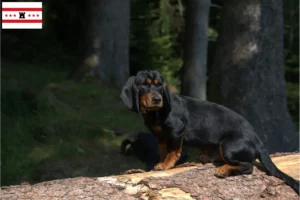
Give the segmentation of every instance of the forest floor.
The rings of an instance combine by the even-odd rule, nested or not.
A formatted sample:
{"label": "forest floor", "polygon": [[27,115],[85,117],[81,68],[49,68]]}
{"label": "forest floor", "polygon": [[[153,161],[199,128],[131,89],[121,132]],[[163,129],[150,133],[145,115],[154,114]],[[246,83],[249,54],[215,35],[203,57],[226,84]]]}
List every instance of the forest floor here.
{"label": "forest floor", "polygon": [[46,66],[17,64],[2,61],[2,88],[1,99],[2,129],[1,162],[2,174],[1,181],[2,185],[20,184],[22,182],[34,183],[54,179],[80,176],[95,177],[117,174],[132,168],[143,168],[144,164],[131,157],[123,157],[119,152],[119,146],[124,136],[116,137],[113,130],[120,130],[126,133],[136,132],[145,130],[142,120],[138,115],[130,111],[124,106],[119,97],[120,93],[116,90],[98,83],[85,82],[81,83],[65,81],[70,69],[59,66]]}

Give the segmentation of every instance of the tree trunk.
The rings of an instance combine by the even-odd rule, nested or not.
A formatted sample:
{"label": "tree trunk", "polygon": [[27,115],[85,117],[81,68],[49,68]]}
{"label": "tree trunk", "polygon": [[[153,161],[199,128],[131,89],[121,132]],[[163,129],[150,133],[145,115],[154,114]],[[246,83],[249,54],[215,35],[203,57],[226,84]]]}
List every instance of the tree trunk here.
{"label": "tree trunk", "polygon": [[181,94],[195,98],[205,100],[206,98],[206,80],[207,82],[206,73],[207,47],[208,39],[208,26],[209,18],[210,0],[201,0],[197,1],[191,0],[187,0],[186,11],[186,26],[185,37],[184,52],[183,61],[184,59],[183,70],[181,88]]}
{"label": "tree trunk", "polygon": [[121,89],[129,76],[129,42],[130,8],[130,0],[88,0],[89,19],[86,23],[86,32],[81,50],[83,51],[82,65],[71,76],[76,79],[80,79],[85,76],[93,77],[102,82],[111,84]]}
{"label": "tree trunk", "polygon": [[283,8],[282,1],[262,0],[249,0],[245,1],[235,0],[224,1],[220,34],[215,58],[215,62],[210,79],[210,84],[211,100],[224,105],[239,113],[247,119],[254,127],[266,146],[269,152],[278,152],[297,151],[299,145],[298,134],[295,129],[287,109],[286,88],[284,76],[283,31]]}
{"label": "tree trunk", "polygon": [[[224,179],[216,178],[214,174],[216,167],[211,164],[193,164],[192,166],[180,167],[164,171],[153,171],[144,173],[128,174],[96,178],[90,178],[82,177],[44,182],[33,185],[25,184],[16,186],[2,187],[0,191],[0,195],[2,200],[27,199],[35,200],[70,199],[82,199],[86,200],[90,199],[111,200],[133,200],[137,199],[154,200],[201,200],[218,199],[222,200],[231,199],[238,199],[257,200],[261,199],[276,200],[299,200],[298,195],[288,186],[279,179],[272,176],[268,176],[263,172],[254,167],[253,174],[229,177]],[[272,159],[277,166],[286,173],[299,180],[299,154],[293,154],[272,158]],[[131,173],[135,171],[140,172],[142,170],[131,170]]]}

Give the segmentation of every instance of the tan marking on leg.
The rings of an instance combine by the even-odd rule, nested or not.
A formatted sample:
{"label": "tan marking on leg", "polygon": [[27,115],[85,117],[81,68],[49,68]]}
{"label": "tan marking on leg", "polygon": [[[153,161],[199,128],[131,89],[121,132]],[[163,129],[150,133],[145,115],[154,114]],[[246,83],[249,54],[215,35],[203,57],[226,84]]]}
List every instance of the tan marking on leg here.
{"label": "tan marking on leg", "polygon": [[223,165],[219,167],[218,166],[215,172],[215,176],[220,177],[226,177],[230,175],[231,173],[231,171],[240,169],[240,166],[234,166],[226,164],[224,165]]}
{"label": "tan marking on leg", "polygon": [[160,162],[162,162],[166,159],[167,153],[167,141],[165,140],[159,139],[158,142],[158,148],[160,156]]}
{"label": "tan marking on leg", "polygon": [[164,161],[157,164],[154,168],[156,170],[164,170],[169,169],[175,166],[175,164],[180,157],[181,156],[182,146],[183,138],[182,136],[179,147],[178,148],[173,150],[168,153]]}
{"label": "tan marking on leg", "polygon": [[[240,169],[240,166],[235,166],[227,164],[223,164],[225,165],[223,165],[219,167],[218,166],[215,172],[215,176],[220,177],[226,177],[230,175],[231,173],[231,171]],[[225,163],[227,163],[227,161],[225,160],[223,152],[221,148],[218,150],[220,151],[220,155],[222,159]]]}

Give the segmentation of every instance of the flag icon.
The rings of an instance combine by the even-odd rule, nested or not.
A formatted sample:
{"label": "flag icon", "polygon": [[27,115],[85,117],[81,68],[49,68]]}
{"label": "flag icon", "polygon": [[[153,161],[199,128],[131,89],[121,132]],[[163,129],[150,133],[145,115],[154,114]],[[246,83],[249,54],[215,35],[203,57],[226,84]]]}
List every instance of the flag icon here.
{"label": "flag icon", "polygon": [[2,2],[2,29],[42,29],[42,2]]}

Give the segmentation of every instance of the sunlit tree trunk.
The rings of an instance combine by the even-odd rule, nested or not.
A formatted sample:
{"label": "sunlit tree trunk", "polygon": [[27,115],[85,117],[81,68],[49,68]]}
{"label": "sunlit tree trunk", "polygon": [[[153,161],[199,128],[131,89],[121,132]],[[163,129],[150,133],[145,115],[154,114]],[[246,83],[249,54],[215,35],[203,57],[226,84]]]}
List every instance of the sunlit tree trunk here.
{"label": "sunlit tree trunk", "polygon": [[264,0],[225,0],[221,21],[221,27],[215,61],[210,79],[210,92],[212,93],[211,100],[224,105],[236,111],[250,121],[270,152],[274,152],[293,151],[298,150],[299,139],[299,135],[296,131],[293,123],[287,109],[286,85],[284,75],[283,28],[283,8],[282,1]]}
{"label": "sunlit tree trunk", "polygon": [[76,79],[80,79],[85,76],[88,77],[92,77],[102,82],[111,84],[120,89],[126,81],[129,75],[129,35],[130,13],[130,0],[87,0],[88,5],[89,15],[84,28],[86,28],[86,32],[81,46],[83,54],[82,62],[79,68],[71,76]]}

